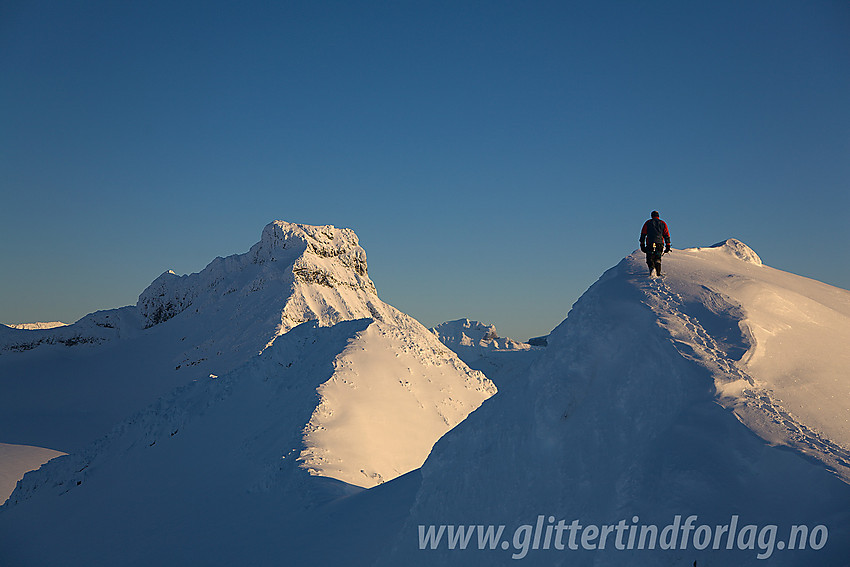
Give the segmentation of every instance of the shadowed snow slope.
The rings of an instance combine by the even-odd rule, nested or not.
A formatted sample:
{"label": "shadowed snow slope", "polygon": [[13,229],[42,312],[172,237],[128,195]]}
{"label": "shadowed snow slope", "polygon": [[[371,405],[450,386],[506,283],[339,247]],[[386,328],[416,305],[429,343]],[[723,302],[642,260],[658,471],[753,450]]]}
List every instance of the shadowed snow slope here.
{"label": "shadowed snow slope", "polygon": [[[850,487],[839,476],[847,477],[846,444],[848,370],[846,346],[848,292],[763,266],[753,251],[735,240],[711,248],[675,251],[665,258],[666,278],[648,279],[642,253],[635,253],[604,274],[576,303],[567,318],[550,336],[549,345],[527,375],[500,387],[500,392],[437,443],[421,471],[422,483],[406,524],[385,551],[378,565],[511,565],[513,553],[532,565],[745,565],[848,565],[850,554]],[[522,550],[523,536],[513,540],[516,528],[577,519],[581,525],[655,525],[661,528],[673,523],[676,515],[697,515],[695,526],[727,525],[735,514],[742,525],[777,526],[774,542],[765,531],[759,541],[749,530],[727,550],[728,535],[700,550],[691,538],[685,548],[618,550],[614,533],[602,550],[600,533],[587,533],[595,550],[555,550],[553,540],[537,539],[538,549]],[[506,525],[501,541],[493,550],[478,551],[476,534],[466,550],[449,550],[446,539],[435,549],[420,549],[419,525]],[[827,526],[829,540],[821,550],[789,550],[787,543],[792,525]]]}

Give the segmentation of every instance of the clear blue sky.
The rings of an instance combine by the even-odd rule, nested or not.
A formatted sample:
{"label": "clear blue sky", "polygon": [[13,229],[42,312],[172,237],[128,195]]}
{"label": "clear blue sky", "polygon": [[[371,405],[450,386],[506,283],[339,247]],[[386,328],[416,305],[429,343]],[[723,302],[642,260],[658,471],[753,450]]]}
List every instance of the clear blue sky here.
{"label": "clear blue sky", "polygon": [[753,247],[769,265],[850,289],[850,3],[813,1],[597,2],[500,1],[102,2],[6,0],[0,4],[0,286],[0,321],[74,320],[91,311],[133,304],[140,292],[166,268],[183,274],[198,271],[216,256],[244,252],[259,239],[261,228],[273,219],[351,227],[360,235],[380,297],[428,325],[464,316],[495,323],[502,334],[521,339],[546,333],[561,321],[573,302],[604,271],[636,248],[639,229],[653,208],[670,224],[674,247],[704,246],[734,236]]}

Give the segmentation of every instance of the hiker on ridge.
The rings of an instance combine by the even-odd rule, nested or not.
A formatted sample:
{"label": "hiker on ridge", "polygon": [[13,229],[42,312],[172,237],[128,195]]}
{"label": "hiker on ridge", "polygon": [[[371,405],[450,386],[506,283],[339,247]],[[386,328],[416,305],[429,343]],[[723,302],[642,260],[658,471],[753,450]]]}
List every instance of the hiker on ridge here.
{"label": "hiker on ridge", "polygon": [[652,211],[650,219],[645,222],[642,228],[640,238],[640,248],[642,252],[646,253],[646,261],[649,268],[649,274],[651,277],[654,269],[658,276],[663,275],[661,269],[661,258],[662,254],[670,252],[670,234],[666,223],[661,220],[657,211]]}

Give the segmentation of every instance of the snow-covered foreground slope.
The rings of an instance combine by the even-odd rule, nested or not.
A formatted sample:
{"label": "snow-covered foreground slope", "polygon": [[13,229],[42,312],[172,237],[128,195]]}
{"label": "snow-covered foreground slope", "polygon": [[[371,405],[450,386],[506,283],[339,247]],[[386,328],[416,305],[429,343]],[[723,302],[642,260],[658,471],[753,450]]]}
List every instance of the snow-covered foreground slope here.
{"label": "snow-covered foreground slope", "polygon": [[[421,471],[422,481],[405,525],[383,551],[377,565],[489,565],[522,563],[536,565],[786,565],[850,565],[850,485],[842,481],[848,471],[845,430],[850,379],[846,365],[847,291],[760,265],[754,253],[734,240],[714,248],[675,251],[664,259],[667,278],[648,279],[642,253],[632,254],[606,273],[576,303],[566,320],[550,335],[548,347],[526,377],[507,383],[494,397],[438,442]],[[504,526],[502,535],[479,549],[479,531],[472,531],[464,550],[457,538],[449,549],[449,527],[470,526]],[[562,519],[561,540],[554,539]]]}
{"label": "snow-covered foreground slope", "polygon": [[[765,266],[754,252],[738,241],[731,240],[714,247],[679,251],[669,260],[673,275],[662,283],[654,281],[647,302],[670,333],[681,353],[704,364],[712,373],[720,402],[733,410],[753,430],[770,442],[787,445],[820,459],[850,482],[850,311],[850,292]],[[677,276],[677,269],[688,277]]]}

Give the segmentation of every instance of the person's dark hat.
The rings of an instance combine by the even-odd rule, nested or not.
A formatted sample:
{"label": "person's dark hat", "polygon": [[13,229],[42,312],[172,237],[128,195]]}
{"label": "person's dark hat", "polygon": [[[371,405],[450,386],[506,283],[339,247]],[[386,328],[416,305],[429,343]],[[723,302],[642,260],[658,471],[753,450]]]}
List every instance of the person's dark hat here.
{"label": "person's dark hat", "polygon": [[652,211],[651,216],[653,218],[659,218],[660,216],[658,212],[659,211]]}

